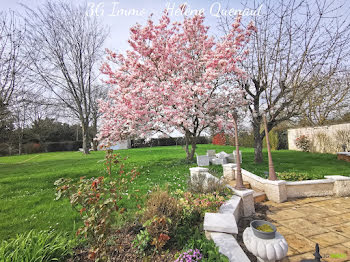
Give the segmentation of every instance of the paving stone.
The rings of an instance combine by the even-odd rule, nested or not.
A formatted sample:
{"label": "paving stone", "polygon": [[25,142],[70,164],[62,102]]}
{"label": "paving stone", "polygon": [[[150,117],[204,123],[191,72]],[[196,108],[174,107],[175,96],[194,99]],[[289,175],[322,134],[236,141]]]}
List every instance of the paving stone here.
{"label": "paving stone", "polygon": [[315,250],[315,243],[307,238],[301,235],[297,234],[289,234],[291,235],[286,235],[285,238],[289,246],[301,253],[303,253],[309,251]]}
{"label": "paving stone", "polygon": [[349,242],[343,243],[341,244],[344,246],[350,249],[350,240]]}
{"label": "paving stone", "polygon": [[[350,223],[349,225],[345,224],[340,224],[342,225],[337,225],[330,228],[332,230],[335,232],[336,232],[342,235],[350,238]],[[350,242],[350,239],[349,240]]]}
{"label": "paving stone", "polygon": [[[316,214],[315,216],[313,213],[311,217],[311,215],[307,217],[304,217],[304,219],[312,223],[313,224],[320,226],[318,223],[320,223],[321,220],[322,222],[325,217],[322,216],[322,217]],[[329,227],[324,224],[322,226],[323,227]]]}
{"label": "paving stone", "polygon": [[294,234],[295,232],[290,229],[286,227],[281,225],[282,226],[275,226],[277,227],[277,231],[279,232],[284,236],[290,234]]}
{"label": "paving stone", "polygon": [[212,239],[219,248],[219,252],[227,256],[230,262],[250,262],[249,258],[246,255],[240,246],[237,241],[233,236],[229,234],[219,233],[211,233],[211,237]]}
{"label": "paving stone", "polygon": [[325,217],[319,220],[315,221],[315,224],[321,227],[330,227],[336,225],[342,224],[346,222],[347,220],[339,216],[328,216],[330,217]]}
{"label": "paving stone", "polygon": [[281,211],[273,212],[273,214],[268,215],[268,217],[274,220],[282,220],[293,219],[300,218],[305,216],[304,214],[299,212],[295,210],[279,210]]}
{"label": "paving stone", "polygon": [[335,232],[329,232],[323,234],[311,236],[310,239],[316,243],[318,243],[322,248],[345,242],[349,240],[349,238],[347,238]]}
{"label": "paving stone", "polygon": [[204,230],[218,232],[226,233],[237,234],[238,232],[237,224],[233,214],[229,214],[225,213],[226,214],[218,213],[205,213],[204,224]]}
{"label": "paving stone", "polygon": [[282,220],[281,219],[280,224],[294,231],[295,232],[304,236],[309,236],[316,235],[328,232],[330,230],[325,228],[314,224],[304,219],[299,218],[297,219],[286,220]]}
{"label": "paving stone", "polygon": [[315,215],[318,217],[325,217],[329,216],[329,213],[324,210],[323,208],[321,209],[320,207],[309,205],[304,205],[299,206],[292,210],[295,210],[305,215],[303,216],[306,217],[310,217],[310,214]]}
{"label": "paving stone", "polygon": [[290,247],[288,247],[287,257],[288,256],[290,256],[295,255],[300,253],[296,250]]}
{"label": "paving stone", "polygon": [[[315,250],[315,246],[316,242],[320,244],[321,251],[321,255],[328,255],[321,260],[325,262],[336,261],[346,261],[350,262],[350,236],[350,197],[313,197],[301,199],[297,199],[283,203],[274,203],[270,201],[265,202],[271,212],[267,212],[268,218],[273,220],[279,232],[283,234],[289,246],[288,257],[281,262],[299,262],[303,259],[314,259],[313,254]],[[339,254],[342,253],[346,254],[347,258],[343,260],[338,258],[334,258],[328,257],[332,254]]]}
{"label": "paving stone", "polygon": [[301,254],[290,256],[289,256],[280,262],[299,262],[303,260],[304,259],[314,259],[314,255],[313,257],[312,253],[303,253],[305,254]]}

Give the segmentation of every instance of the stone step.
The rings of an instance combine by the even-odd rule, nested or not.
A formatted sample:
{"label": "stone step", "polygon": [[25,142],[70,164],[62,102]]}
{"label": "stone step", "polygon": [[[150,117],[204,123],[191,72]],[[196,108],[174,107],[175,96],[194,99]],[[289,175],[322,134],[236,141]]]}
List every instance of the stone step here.
{"label": "stone step", "polygon": [[211,233],[211,238],[219,248],[219,252],[227,256],[230,262],[250,262],[249,258],[247,256],[242,249],[235,238],[232,235],[223,233]]}
{"label": "stone step", "polygon": [[205,213],[204,222],[204,231],[219,232],[233,234],[238,234],[238,230],[237,225],[235,218],[233,214],[225,213]]}
{"label": "stone step", "polygon": [[265,192],[260,191],[256,190],[254,190],[253,196],[254,200],[254,204],[255,203],[263,202],[267,200],[267,196],[266,196]]}
{"label": "stone step", "polygon": [[[231,180],[233,181],[228,182],[229,185],[234,188],[236,185],[236,180]],[[250,183],[246,182],[243,182],[243,184],[247,189],[251,189],[251,187]]]}

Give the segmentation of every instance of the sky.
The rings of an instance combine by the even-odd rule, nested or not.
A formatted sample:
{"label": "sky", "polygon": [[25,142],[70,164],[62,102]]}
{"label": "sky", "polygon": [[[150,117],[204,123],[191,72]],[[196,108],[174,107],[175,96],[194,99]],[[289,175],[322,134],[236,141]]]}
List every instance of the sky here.
{"label": "sky", "polygon": [[[206,17],[205,24],[211,27],[209,33],[216,36],[220,33],[217,27],[219,17],[226,14],[230,16],[229,9],[244,9],[239,0],[190,0],[186,1],[172,0],[100,0],[70,0],[75,2],[86,2],[88,5],[88,14],[98,16],[101,20],[110,30],[110,34],[105,43],[105,47],[113,50],[122,52],[128,49],[129,28],[137,23],[145,24],[150,15],[153,14],[153,20],[157,20],[165,9],[168,9],[170,16],[172,20],[180,20],[182,16],[179,11],[176,11],[182,3],[187,3],[187,11],[193,14],[196,12],[203,12]],[[45,0],[0,0],[0,10],[6,10],[10,9],[21,12],[22,8],[19,3],[21,3],[34,8]],[[263,8],[259,11],[263,13]],[[234,18],[234,13],[230,15]]]}

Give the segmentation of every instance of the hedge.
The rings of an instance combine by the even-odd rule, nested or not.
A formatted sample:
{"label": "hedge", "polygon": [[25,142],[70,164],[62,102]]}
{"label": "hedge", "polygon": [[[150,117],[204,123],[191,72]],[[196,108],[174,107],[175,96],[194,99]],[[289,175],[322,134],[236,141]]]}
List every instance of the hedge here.
{"label": "hedge", "polygon": [[[163,146],[184,145],[186,140],[182,137],[172,138],[174,137],[171,137],[167,138],[153,138],[147,141],[144,139],[137,139],[131,140],[131,147],[134,148],[150,147],[161,146]],[[197,144],[206,144],[210,143],[210,139],[206,137],[202,136],[197,138]]]}

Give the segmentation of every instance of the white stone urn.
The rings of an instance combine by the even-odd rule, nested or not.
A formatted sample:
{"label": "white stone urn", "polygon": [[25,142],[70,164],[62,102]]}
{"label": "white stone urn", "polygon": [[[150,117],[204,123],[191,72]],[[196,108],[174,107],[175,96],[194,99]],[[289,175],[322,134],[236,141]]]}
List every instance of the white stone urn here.
{"label": "white stone urn", "polygon": [[272,262],[283,259],[287,255],[288,249],[288,245],[284,237],[278,232],[275,233],[275,237],[272,239],[263,239],[255,236],[251,227],[247,227],[243,233],[243,241],[247,249],[253,254],[257,257],[258,261],[263,262],[261,261],[268,262]]}

